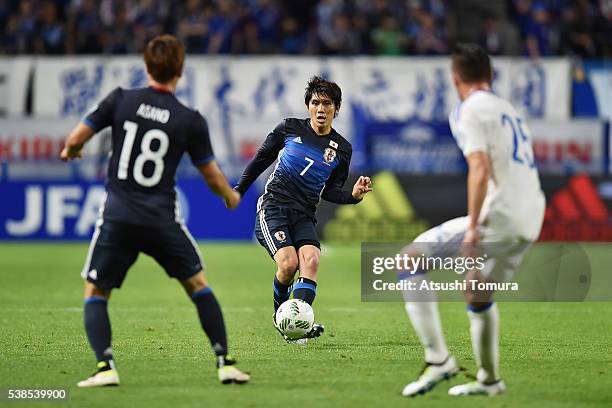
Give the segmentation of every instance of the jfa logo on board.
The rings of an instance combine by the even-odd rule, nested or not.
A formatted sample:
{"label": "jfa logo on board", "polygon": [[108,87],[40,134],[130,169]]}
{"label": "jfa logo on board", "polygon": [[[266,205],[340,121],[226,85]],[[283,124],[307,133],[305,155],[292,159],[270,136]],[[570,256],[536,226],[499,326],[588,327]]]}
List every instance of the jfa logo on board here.
{"label": "jfa logo on board", "polygon": [[20,208],[13,208],[12,214],[7,216],[3,224],[3,235],[10,237],[60,237],[64,238],[69,237],[81,238],[89,236],[99,214],[99,210],[104,198],[105,192],[104,185],[93,185],[86,187],[79,185],[27,185],[23,190],[23,202],[18,204]]}

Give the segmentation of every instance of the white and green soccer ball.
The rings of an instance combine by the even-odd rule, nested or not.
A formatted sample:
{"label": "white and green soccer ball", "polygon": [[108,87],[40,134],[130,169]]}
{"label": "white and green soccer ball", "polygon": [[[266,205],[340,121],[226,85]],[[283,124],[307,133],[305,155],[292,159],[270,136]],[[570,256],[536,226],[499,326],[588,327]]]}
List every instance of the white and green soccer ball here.
{"label": "white and green soccer ball", "polygon": [[290,339],[299,339],[304,337],[312,329],[314,322],[314,312],[311,306],[303,300],[297,299],[290,299],[283,303],[278,309],[275,316],[275,324],[279,331]]}

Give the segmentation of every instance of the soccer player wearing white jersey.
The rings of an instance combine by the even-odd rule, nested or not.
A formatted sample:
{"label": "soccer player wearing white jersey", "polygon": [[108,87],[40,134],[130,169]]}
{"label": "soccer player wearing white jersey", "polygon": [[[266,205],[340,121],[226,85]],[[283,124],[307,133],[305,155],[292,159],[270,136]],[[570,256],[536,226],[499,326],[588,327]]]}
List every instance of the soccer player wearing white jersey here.
{"label": "soccer player wearing white jersey", "polygon": [[[490,86],[492,74],[489,56],[480,46],[473,44],[459,44],[452,53],[452,71],[453,81],[462,103],[450,113],[449,120],[452,132],[468,163],[467,189],[468,193],[468,215],[448,221],[420,235],[415,240],[423,248],[437,248],[434,256],[448,256],[479,244],[496,243],[507,252],[506,262],[496,264],[492,258],[482,271],[470,271],[466,279],[477,279],[483,282],[502,282],[509,279],[520,264],[528,244],[538,238],[543,220],[545,203],[533,157],[530,134],[525,122],[511,104],[492,93]],[[491,297],[492,293],[477,293],[465,291],[473,350],[478,368],[476,381],[452,387],[449,391],[449,395],[495,395],[504,392],[505,387],[499,373],[499,316],[497,307]],[[455,375],[460,370],[456,360],[448,351],[443,335],[435,294],[426,294],[426,301],[416,301],[406,292],[406,311],[425,352],[425,366],[418,379],[405,386],[402,395],[411,396],[426,393],[441,381]],[[416,255],[416,244],[406,247],[405,252]],[[420,274],[410,276],[419,279]]]}

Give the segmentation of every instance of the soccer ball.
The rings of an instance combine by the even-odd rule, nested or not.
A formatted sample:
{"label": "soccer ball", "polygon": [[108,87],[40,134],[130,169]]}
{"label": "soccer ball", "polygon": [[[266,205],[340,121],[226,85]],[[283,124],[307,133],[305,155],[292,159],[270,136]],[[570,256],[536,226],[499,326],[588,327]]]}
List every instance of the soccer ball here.
{"label": "soccer ball", "polygon": [[299,339],[304,337],[312,329],[314,322],[314,312],[311,306],[301,299],[290,299],[283,303],[278,309],[275,316],[275,324],[279,331],[290,339]]}

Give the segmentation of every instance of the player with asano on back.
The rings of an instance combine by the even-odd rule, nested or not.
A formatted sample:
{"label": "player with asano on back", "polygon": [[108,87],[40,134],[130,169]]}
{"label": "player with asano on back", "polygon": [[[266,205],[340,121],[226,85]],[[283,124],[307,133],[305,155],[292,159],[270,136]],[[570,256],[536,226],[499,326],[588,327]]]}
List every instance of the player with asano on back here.
{"label": "player with asano on back", "polygon": [[109,162],[106,186],[107,194],[100,213],[82,274],[85,281],[85,295],[84,317],[87,336],[98,361],[98,371],[91,377],[78,383],[79,388],[120,384],[111,349],[111,329],[107,306],[112,290],[121,286],[128,270],[142,252],[154,258],[165,270],[168,275],[178,279],[196,306],[202,327],[209,339],[217,357],[218,377],[222,383],[246,383],[251,377],[236,368],[233,359],[229,357],[226,332],[222,312],[203,272],[204,264],[197,245],[183,223],[175,190],[175,178],[177,166],[186,151],[213,192],[222,197],[228,209],[236,208],[240,201],[240,195],[232,190],[215,160],[205,119],[197,112],[182,105],[173,94],[182,73],[184,58],[184,46],[174,37],[167,34],[153,38],[147,45],[144,55],[149,81],[149,87],[133,90],[115,89],[78,124],[68,137],[60,157],[65,161],[81,157],[81,148],[95,133],[108,126],[112,126],[112,154]]}

